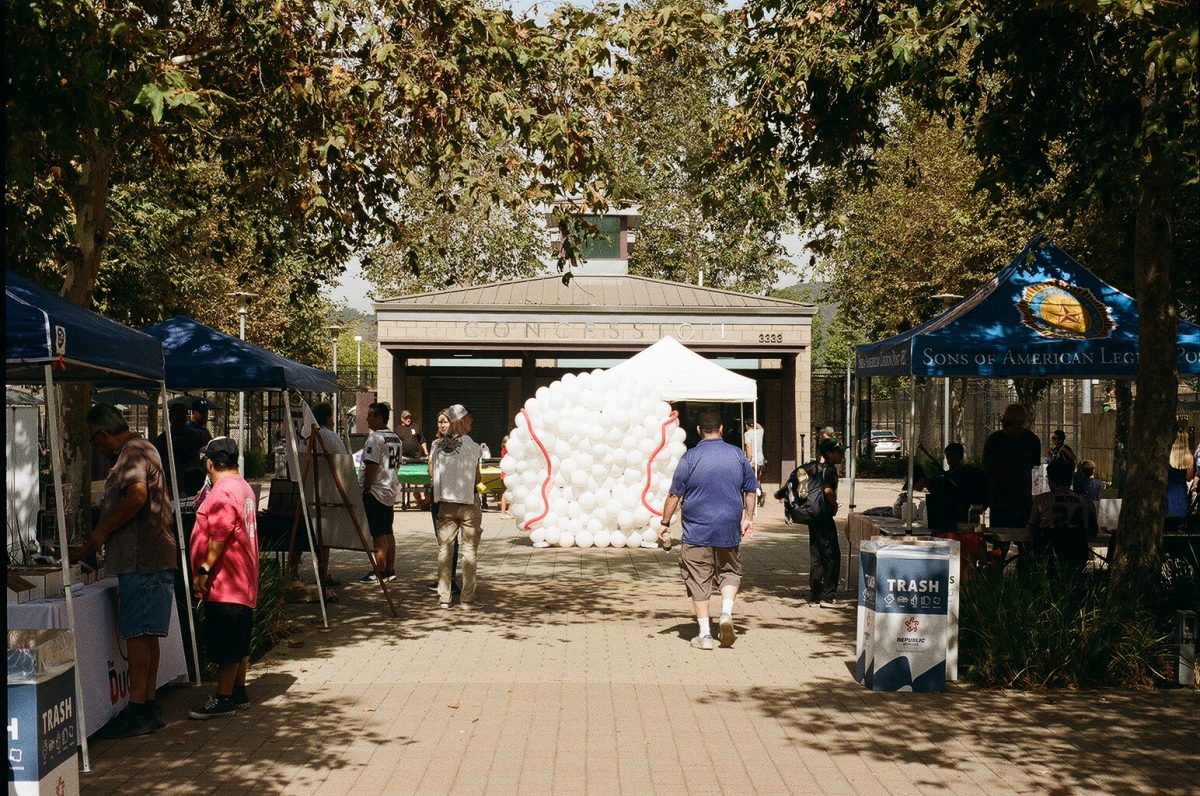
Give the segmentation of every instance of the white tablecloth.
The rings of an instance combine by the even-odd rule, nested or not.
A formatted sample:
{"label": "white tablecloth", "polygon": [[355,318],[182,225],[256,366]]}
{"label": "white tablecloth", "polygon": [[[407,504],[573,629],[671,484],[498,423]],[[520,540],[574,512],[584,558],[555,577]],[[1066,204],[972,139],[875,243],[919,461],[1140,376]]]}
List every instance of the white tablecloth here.
{"label": "white tablecloth", "polygon": [[[78,649],[87,735],[92,735],[124,708],[128,701],[129,674],[126,643],[120,638],[116,611],[117,579],[105,579],[83,588],[74,594],[74,606],[78,639]],[[7,604],[7,621],[9,629],[67,629],[66,599],[61,597],[20,604]],[[189,680],[178,614],[173,599],[169,635],[160,641],[159,686]]]}
{"label": "white tablecloth", "polygon": [[1122,503],[1122,499],[1118,498],[1101,498],[1096,501],[1098,523],[1101,529],[1109,531],[1114,531],[1118,526],[1118,522]]}

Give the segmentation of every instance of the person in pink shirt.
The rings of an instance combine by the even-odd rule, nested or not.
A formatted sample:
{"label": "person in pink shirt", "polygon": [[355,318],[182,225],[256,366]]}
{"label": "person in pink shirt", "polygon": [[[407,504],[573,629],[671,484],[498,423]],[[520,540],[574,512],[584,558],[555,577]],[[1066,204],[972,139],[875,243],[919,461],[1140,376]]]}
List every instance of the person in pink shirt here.
{"label": "person in pink shirt", "polygon": [[218,437],[209,442],[203,453],[212,488],[198,510],[190,542],[190,558],[194,570],[193,595],[205,603],[204,642],[208,660],[217,665],[217,692],[201,707],[188,712],[191,718],[200,720],[231,715],[237,710],[249,708],[246,685],[253,617],[258,587],[258,545],[256,533],[257,502],[253,488],[237,473],[238,449],[235,441],[227,437]]}

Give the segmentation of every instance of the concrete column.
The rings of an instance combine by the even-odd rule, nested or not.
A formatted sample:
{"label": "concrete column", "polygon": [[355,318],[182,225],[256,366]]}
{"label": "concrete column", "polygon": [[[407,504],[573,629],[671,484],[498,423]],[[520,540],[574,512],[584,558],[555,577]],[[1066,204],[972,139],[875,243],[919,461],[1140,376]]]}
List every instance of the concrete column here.
{"label": "concrete column", "polygon": [[780,481],[784,480],[803,458],[803,452],[800,448],[798,432],[801,428],[795,386],[798,354],[785,354],[781,361],[782,370],[780,381],[780,435],[782,446],[780,461]]}
{"label": "concrete column", "polygon": [[805,461],[813,457],[815,449],[815,442],[812,438],[811,375],[811,348],[806,347],[797,353],[792,384],[796,397],[797,448],[799,461]]}

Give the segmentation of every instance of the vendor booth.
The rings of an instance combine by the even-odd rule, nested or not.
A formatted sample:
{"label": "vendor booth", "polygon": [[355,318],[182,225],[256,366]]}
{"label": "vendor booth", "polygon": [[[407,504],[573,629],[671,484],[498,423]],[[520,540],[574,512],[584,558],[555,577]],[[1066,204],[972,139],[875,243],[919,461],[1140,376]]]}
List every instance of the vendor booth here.
{"label": "vendor booth", "polygon": [[[165,366],[166,386],[173,391],[204,390],[227,391],[272,391],[290,394],[297,392],[334,393],[337,389],[336,376],[330,372],[299,363],[241,339],[221,332],[184,316],[176,316],[148,327],[144,331],[161,342]],[[293,474],[301,473],[294,423],[284,423],[289,463]],[[301,500],[302,514],[311,549],[317,549],[307,502]],[[317,583],[324,624],[328,626],[323,589],[317,576]],[[317,563],[314,555],[313,565],[316,576]]]}
{"label": "vendor booth", "polygon": [[[856,347],[854,371],[857,376],[1028,378],[1134,378],[1138,365],[1139,321],[1136,300],[1104,282],[1043,236],[1038,236],[988,283],[969,298],[926,323],[882,341]],[[1200,375],[1200,326],[1179,322],[1177,365],[1181,374]],[[854,501],[854,456],[849,456],[850,506]],[[916,427],[915,382],[909,405],[910,427]],[[908,479],[912,483],[916,444],[909,444]],[[912,512],[908,514],[905,529],[910,535],[914,527]],[[855,429],[852,406],[851,430]],[[854,451],[852,438],[847,447]]]}
{"label": "vendor booth", "polygon": [[[107,682],[109,669],[122,661],[101,659],[106,650],[87,648],[75,604],[75,575],[65,556],[69,545],[62,473],[62,445],[56,382],[88,382],[107,386],[159,391],[165,417],[166,405],[162,346],[157,340],[74,304],[20,276],[6,270],[6,384],[44,386],[56,521],[62,574],[62,597],[51,597],[39,621],[66,626],[75,632],[75,685],[80,727],[88,731],[97,726],[88,715],[89,696],[83,685],[92,680],[88,672],[103,667]],[[186,677],[186,667],[175,671],[171,661],[182,660],[182,639],[176,619],[174,635],[165,640],[160,678]],[[176,524],[182,578],[188,582],[187,558],[177,503]],[[83,771],[90,770],[86,734],[80,733]],[[194,628],[189,611],[187,626],[194,651]],[[168,475],[175,486],[174,461],[168,462]],[[83,610],[90,610],[91,600],[80,597]],[[169,425],[165,424],[169,446],[171,442]],[[20,618],[10,616],[9,627]]]}

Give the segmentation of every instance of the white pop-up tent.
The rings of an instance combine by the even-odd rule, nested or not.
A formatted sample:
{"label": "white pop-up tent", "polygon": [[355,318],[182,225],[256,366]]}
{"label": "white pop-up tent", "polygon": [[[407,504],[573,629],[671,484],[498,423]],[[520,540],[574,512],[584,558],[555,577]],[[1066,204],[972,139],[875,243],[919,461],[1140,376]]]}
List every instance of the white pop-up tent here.
{"label": "white pop-up tent", "polygon": [[751,404],[753,421],[757,428],[757,385],[754,380],[737,374],[692,351],[671,336],[665,336],[657,342],[625,361],[613,367],[610,371],[633,377],[656,390],[661,399],[668,402],[687,401]]}
{"label": "white pop-up tent", "polygon": [[613,367],[612,372],[630,375],[652,386],[664,401],[757,402],[757,385],[754,380],[734,373],[692,351],[671,336],[665,337],[627,360]]}

